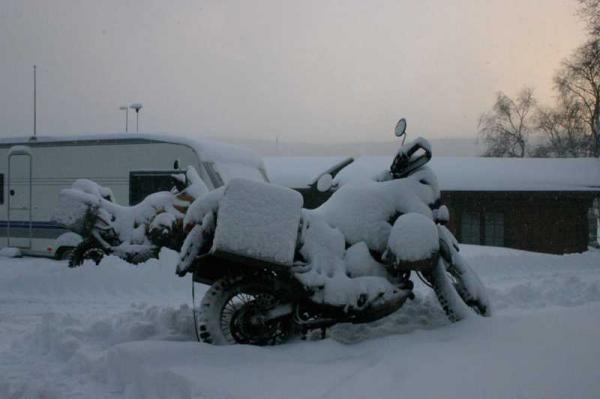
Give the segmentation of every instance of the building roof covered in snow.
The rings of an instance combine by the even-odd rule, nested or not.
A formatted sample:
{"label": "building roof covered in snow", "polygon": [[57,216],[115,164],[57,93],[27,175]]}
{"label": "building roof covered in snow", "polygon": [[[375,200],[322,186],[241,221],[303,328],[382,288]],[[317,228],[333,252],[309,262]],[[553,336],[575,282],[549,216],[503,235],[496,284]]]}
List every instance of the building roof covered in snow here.
{"label": "building roof covered in snow", "polygon": [[[592,158],[567,159],[561,158],[488,158],[466,157],[434,157],[428,165],[437,174],[441,191],[600,191],[600,160]],[[276,183],[296,188],[307,187],[320,174],[335,163],[335,159],[331,157],[292,157],[290,158],[266,158],[265,161],[271,180]],[[382,171],[388,169],[392,161],[392,157],[374,156],[365,156],[357,159],[338,174],[335,180],[341,184],[358,180],[371,179]]]}
{"label": "building roof covered in snow", "polygon": [[332,167],[348,158],[341,156],[336,157],[334,156],[310,157],[296,156],[282,157],[265,157],[264,160],[270,180],[273,182],[284,186],[298,188],[307,187],[317,179],[322,174]]}

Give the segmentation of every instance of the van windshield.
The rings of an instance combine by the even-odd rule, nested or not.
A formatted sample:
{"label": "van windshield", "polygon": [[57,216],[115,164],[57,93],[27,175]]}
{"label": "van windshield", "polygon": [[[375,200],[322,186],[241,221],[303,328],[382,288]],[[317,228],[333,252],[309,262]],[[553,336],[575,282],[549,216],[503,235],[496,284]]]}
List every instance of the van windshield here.
{"label": "van windshield", "polygon": [[232,179],[237,178],[242,178],[262,182],[268,182],[268,179],[264,170],[244,164],[237,163],[217,162],[219,163],[208,162],[204,162],[203,165],[206,169],[209,176],[213,182],[214,186],[217,187],[224,185]]}

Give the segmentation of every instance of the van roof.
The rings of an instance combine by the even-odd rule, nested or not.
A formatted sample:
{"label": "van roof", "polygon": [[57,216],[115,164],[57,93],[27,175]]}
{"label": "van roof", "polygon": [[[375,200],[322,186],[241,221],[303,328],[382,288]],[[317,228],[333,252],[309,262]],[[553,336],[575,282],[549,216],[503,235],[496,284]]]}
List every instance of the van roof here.
{"label": "van roof", "polygon": [[192,148],[203,161],[230,163],[237,163],[264,169],[261,158],[251,150],[230,144],[208,139],[195,139],[164,134],[116,133],[118,134],[98,134],[63,136],[12,137],[0,139],[0,148],[4,148],[19,145],[34,147],[49,146],[74,146],[97,145],[134,144],[163,143],[178,144]]}

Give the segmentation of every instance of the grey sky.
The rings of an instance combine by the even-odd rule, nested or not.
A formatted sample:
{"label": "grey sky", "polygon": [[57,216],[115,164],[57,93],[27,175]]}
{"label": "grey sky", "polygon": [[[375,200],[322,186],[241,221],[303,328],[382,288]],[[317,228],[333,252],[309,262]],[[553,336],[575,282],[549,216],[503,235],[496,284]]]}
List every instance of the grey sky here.
{"label": "grey sky", "polygon": [[478,115],[491,106],[497,89],[513,93],[524,84],[534,87],[540,98],[550,101],[552,76],[559,64],[584,38],[582,26],[575,16],[575,0],[283,1],[218,1],[47,0],[0,0],[0,137],[31,134],[32,64],[38,63],[38,131],[42,134],[72,134],[84,132],[112,132],[124,130],[124,116],[118,105],[143,101],[141,129],[151,132],[160,131],[218,137],[269,139],[318,142],[389,140],[396,118],[407,116],[410,131],[430,137],[474,136]]}

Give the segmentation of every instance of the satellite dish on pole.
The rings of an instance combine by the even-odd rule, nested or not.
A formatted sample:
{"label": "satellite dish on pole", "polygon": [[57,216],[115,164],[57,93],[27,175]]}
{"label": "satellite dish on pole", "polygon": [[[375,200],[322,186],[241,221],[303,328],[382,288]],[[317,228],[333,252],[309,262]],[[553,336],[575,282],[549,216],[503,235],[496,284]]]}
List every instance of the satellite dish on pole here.
{"label": "satellite dish on pole", "polygon": [[139,103],[134,103],[130,105],[130,108],[135,110],[137,114],[143,107],[143,104]]}
{"label": "satellite dish on pole", "polygon": [[140,131],[139,130],[139,112],[142,108],[144,106],[140,103],[134,103],[130,105],[130,108],[135,110],[136,114],[136,132]]}

